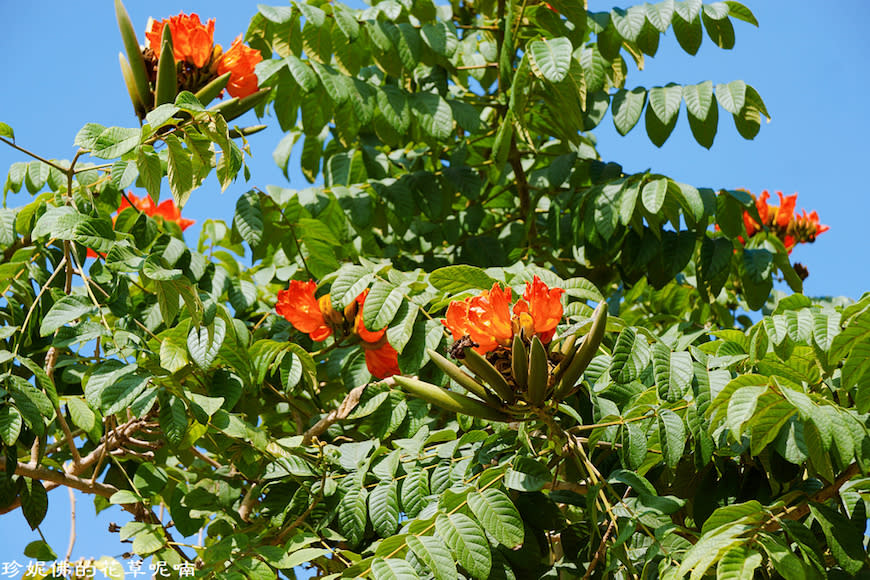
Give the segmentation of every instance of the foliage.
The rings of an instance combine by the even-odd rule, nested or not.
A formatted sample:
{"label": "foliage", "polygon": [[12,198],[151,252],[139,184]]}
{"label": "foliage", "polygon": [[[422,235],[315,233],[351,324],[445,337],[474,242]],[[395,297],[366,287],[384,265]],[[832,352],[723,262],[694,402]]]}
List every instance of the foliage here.
{"label": "foliage", "polygon": [[[691,55],[707,37],[722,49],[734,46],[733,19],[758,24],[739,2],[670,1],[592,13],[574,2],[384,0],[364,10],[313,0],[258,8],[244,40],[261,55],[253,97],[207,107],[230,77],[214,77],[197,93],[165,89],[198,71],[174,62],[169,24],[159,33],[164,52],[153,89],[124,7],[116,4],[128,57],[121,65],[141,128],[85,125],[73,141],[79,149],[73,160],[50,160],[29,152],[1,122],[0,139],[31,156],[8,169],[0,218],[3,291],[0,361],[0,510],[18,509],[36,529],[49,509],[46,490],[63,485],[92,495],[98,511],[117,504],[132,515],[118,533],[134,553],[178,565],[193,561],[200,577],[270,579],[305,563],[323,577],[422,578],[642,577],[805,578],[866,574],[865,526],[870,448],[867,413],[870,408],[870,295],[855,303],[805,298],[786,245],[751,195],[738,189],[697,187],[654,173],[629,174],[596,152],[594,130],[608,112],[622,135],[640,122],[657,146],[671,135],[684,101],[692,133],[701,146],[712,147],[722,108],[745,138],[754,138],[767,111],[756,89],[739,80],[645,88],[628,82],[629,60],[640,69],[667,32]],[[195,249],[183,242],[180,216],[148,210],[125,190],[136,187],[154,210],[166,182],[177,211],[214,169],[223,189],[245,174],[246,131],[226,123],[251,108],[274,117],[285,134],[272,155],[285,172],[296,144],[310,188],[254,187],[239,197],[232,223],[207,220]],[[557,326],[514,327],[494,352],[476,354],[441,323],[452,303],[478,304],[485,291],[521,294],[541,280],[560,302]],[[276,302],[292,281],[308,289],[317,340],[275,313]],[[366,354],[385,339],[403,376],[372,381]],[[572,381],[557,369],[562,357],[579,360]],[[202,530],[205,538],[198,548],[178,543]],[[505,372],[492,358],[507,351],[512,358]],[[771,291],[781,277],[796,294]],[[522,413],[508,408],[517,394]]]}

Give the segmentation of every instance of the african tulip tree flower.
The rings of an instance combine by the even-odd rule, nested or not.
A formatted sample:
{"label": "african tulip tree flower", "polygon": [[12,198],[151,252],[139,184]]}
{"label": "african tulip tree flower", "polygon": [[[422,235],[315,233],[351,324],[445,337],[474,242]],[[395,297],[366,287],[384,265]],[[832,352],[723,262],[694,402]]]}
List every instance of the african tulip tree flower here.
{"label": "african tulip tree flower", "polygon": [[454,340],[459,340],[466,336],[477,345],[473,349],[482,355],[500,346],[510,348],[514,335],[522,331],[526,339],[536,335],[544,343],[549,342],[555,333],[555,329],[563,314],[561,299],[564,290],[556,288],[551,289],[535,275],[531,282],[527,282],[523,297],[513,305],[513,317],[511,313],[511,288],[501,289],[496,282],[491,290],[483,292],[479,295],[450,303],[443,323],[452,333]]}
{"label": "african tulip tree flower", "polygon": [[278,293],[278,301],[276,305],[276,311],[293,325],[298,330],[309,335],[313,341],[322,341],[332,334],[332,329],[326,323],[319,303],[315,296],[316,284],[312,281],[304,282],[292,280],[287,290],[283,290]]}
{"label": "african tulip tree flower", "polygon": [[159,58],[161,49],[161,42],[164,25],[168,23],[172,39],[172,45],[176,62],[185,61],[199,68],[204,67],[211,57],[214,45],[213,39],[215,19],[210,19],[206,25],[202,24],[198,15],[194,14],[187,15],[182,12],[175,16],[170,17],[166,20],[155,21],[153,18],[149,19],[148,28],[146,32],[147,46],[154,52],[155,58]]}
{"label": "african tulip tree flower", "polygon": [[[808,214],[804,209],[800,215],[795,212],[797,194],[785,196],[780,192],[776,192],[780,201],[780,206],[773,206],[768,203],[770,195],[766,190],[758,197],[750,193],[754,199],[761,223],[757,222],[748,212],[744,211],[743,216],[744,225],[747,233],[750,238],[766,228],[780,238],[789,254],[798,243],[812,243],[818,235],[828,230],[828,226],[820,224],[818,214],[814,211]],[[741,235],[738,239],[741,243],[746,243]]]}
{"label": "african tulip tree flower", "polygon": [[239,35],[234,41],[229,49],[218,59],[217,68],[219,76],[229,72],[231,76],[226,88],[231,97],[243,98],[257,91],[258,87],[258,81],[254,70],[256,64],[262,60],[260,52],[244,45]]}
{"label": "african tulip tree flower", "polygon": [[287,290],[279,291],[276,312],[285,318],[298,330],[309,335],[312,340],[320,342],[334,334],[342,337],[357,337],[364,352],[366,365],[370,373],[377,378],[382,379],[400,373],[398,365],[398,354],[386,339],[386,328],[376,331],[367,330],[363,322],[363,308],[368,289],[364,291],[341,312],[332,308],[331,297],[327,294],[318,299],[314,297],[317,286],[313,281],[304,282],[292,280]]}

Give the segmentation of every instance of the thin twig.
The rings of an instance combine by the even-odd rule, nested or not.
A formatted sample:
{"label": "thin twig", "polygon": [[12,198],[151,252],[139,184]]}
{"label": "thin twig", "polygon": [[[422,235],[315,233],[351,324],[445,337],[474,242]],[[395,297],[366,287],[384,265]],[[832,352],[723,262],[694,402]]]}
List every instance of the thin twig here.
{"label": "thin twig", "polygon": [[0,137],[0,141],[24,153],[29,156],[50,166],[64,173],[68,173],[69,169],[61,166],[15,144],[15,143],[8,140],[6,138]]}
{"label": "thin twig", "polygon": [[76,503],[75,492],[73,488],[67,487],[70,504],[70,532],[68,548],[66,554],[65,561],[70,561],[76,539]]}
{"label": "thin twig", "polygon": [[[356,387],[351,390],[339,406],[320,420],[303,434],[302,446],[310,444],[313,438],[317,437],[323,433],[332,425],[338,421],[346,418],[359,402],[364,391],[368,384],[364,384]],[[388,378],[385,382],[390,381]]]}
{"label": "thin twig", "polygon": [[[582,580],[589,580],[600,559],[603,554],[610,536],[615,528],[616,519],[611,519],[591,562],[584,575]],[[628,496],[632,488],[629,486],[623,495],[622,500],[624,501]]]}

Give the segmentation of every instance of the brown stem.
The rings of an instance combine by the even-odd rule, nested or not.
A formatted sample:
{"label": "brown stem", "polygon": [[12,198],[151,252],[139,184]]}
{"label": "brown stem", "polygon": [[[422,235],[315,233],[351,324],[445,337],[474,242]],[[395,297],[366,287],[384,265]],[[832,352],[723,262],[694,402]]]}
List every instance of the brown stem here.
{"label": "brown stem", "polygon": [[15,144],[15,143],[8,140],[6,138],[0,137],[0,141],[24,153],[29,156],[50,166],[64,173],[68,173],[69,169],[61,166]]}
{"label": "brown stem", "polygon": [[[346,418],[358,403],[367,385],[358,386],[351,390],[342,402],[337,409],[333,410],[320,420],[303,434],[303,438],[302,445],[309,445],[313,439],[324,433],[329,427],[338,421]],[[387,384],[392,383],[391,379],[386,379]]]}

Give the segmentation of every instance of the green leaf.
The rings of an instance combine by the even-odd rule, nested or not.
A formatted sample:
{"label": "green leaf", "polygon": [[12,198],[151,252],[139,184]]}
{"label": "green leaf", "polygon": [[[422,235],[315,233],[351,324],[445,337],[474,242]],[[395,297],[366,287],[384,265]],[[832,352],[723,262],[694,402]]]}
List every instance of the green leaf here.
{"label": "green leaf", "polygon": [[535,75],[552,83],[558,83],[564,79],[568,73],[571,63],[573,48],[570,39],[563,37],[535,40],[528,45],[531,68]]}
{"label": "green leaf", "polygon": [[639,87],[628,91],[625,89],[620,89],[613,97],[612,106],[611,104],[614,125],[619,133],[623,135],[627,134],[636,124],[639,120],[645,104],[647,94],[645,88]]}
{"label": "green leaf", "polygon": [[100,403],[99,407],[104,416],[108,416],[122,411],[130,407],[133,402],[146,390],[150,383],[150,378],[136,374],[126,374],[113,383],[108,385],[102,390],[99,397]]}
{"label": "green leaf", "polygon": [[428,476],[427,472],[420,469],[413,469],[407,472],[405,479],[402,480],[400,492],[400,500],[403,511],[410,517],[415,517],[425,505],[426,497],[429,493]]}
{"label": "green leaf", "polygon": [[672,21],[672,25],[676,37],[681,47],[688,53],[692,55],[696,55],[702,43],[703,37],[703,30],[700,16],[696,15],[689,19],[685,19],[680,13],[680,3],[676,3],[676,12]]}
{"label": "green leaf", "polygon": [[236,210],[233,223],[238,230],[244,240],[253,248],[258,247],[262,239],[264,226],[262,212],[260,205],[259,195],[256,191],[250,190],[238,198],[236,205]]}
{"label": "green leaf", "polygon": [[616,30],[623,38],[632,42],[637,41],[646,20],[646,12],[643,5],[630,6],[627,10],[619,8],[613,8],[610,13],[611,21]]}
{"label": "green leaf", "polygon": [[419,577],[410,563],[404,560],[391,558],[385,560],[381,558],[376,558],[371,565],[372,575],[375,580],[417,580]]}
{"label": "green leaf", "polygon": [[193,167],[190,152],[185,149],[179,139],[174,135],[170,134],[163,137],[167,147],[167,175],[170,187],[175,203],[179,210],[183,208],[194,186],[193,173]]}
{"label": "green leaf", "polygon": [[686,352],[671,352],[669,348],[661,343],[656,343],[653,348],[653,359],[654,373],[660,397],[669,402],[674,402],[682,398],[688,391],[692,381],[693,373],[693,366],[691,356]]}
{"label": "green leaf", "polygon": [[406,543],[408,547],[419,560],[424,563],[433,574],[436,580],[458,580],[458,575],[453,558],[448,548],[442,539],[438,535],[428,536],[416,536],[412,535],[407,537]]}
{"label": "green leaf", "polygon": [[728,8],[728,14],[732,17],[750,23],[757,27],[760,25],[751,11],[751,10],[739,2],[732,0],[726,0],[725,3]]}
{"label": "green leaf", "polygon": [[14,143],[15,138],[13,129],[6,123],[0,122],[0,137],[4,137],[10,139]]}
{"label": "green leaf", "polygon": [[25,184],[28,191],[32,194],[39,192],[45,185],[50,173],[50,167],[40,161],[32,161],[27,164],[27,172],[25,178]]}
{"label": "green leaf", "polygon": [[[686,433],[683,420],[675,413],[668,409],[660,409],[658,417],[659,431],[659,435],[664,461],[670,467],[675,467],[682,457],[686,442]],[[686,353],[673,353],[676,354],[688,354]]]}
{"label": "green leaf", "polygon": [[646,17],[651,24],[661,33],[665,33],[670,26],[672,17],[674,12],[674,4],[673,0],[667,0],[654,4],[646,4]]}
{"label": "green leaf", "polygon": [[353,42],[359,37],[359,24],[353,11],[343,4],[337,3],[332,5],[333,9],[333,15],[336,23],[339,29],[349,42]]}
{"label": "green leaf", "polygon": [[45,541],[40,540],[29,543],[24,550],[24,555],[42,562],[51,562],[57,560],[57,555]]}
{"label": "green leaf", "polygon": [[14,446],[20,434],[23,423],[21,413],[13,406],[7,405],[0,408],[0,439],[4,444],[10,448]]}
{"label": "green leaf", "polygon": [[163,175],[162,165],[159,156],[144,146],[138,150],[137,159],[137,167],[142,183],[152,200],[159,200],[160,192],[160,186]]}
{"label": "green leaf", "polygon": [[160,428],[172,445],[177,445],[183,440],[188,427],[187,410],[184,403],[180,398],[173,396],[169,396],[166,401],[162,401],[160,406],[159,415]]}
{"label": "green leaf", "polygon": [[95,157],[103,159],[110,159],[119,157],[132,150],[139,144],[141,133],[141,129],[113,127],[104,130],[93,142],[90,154]]}
{"label": "green leaf", "polygon": [[79,318],[82,318],[95,312],[96,308],[92,302],[84,296],[71,295],[65,296],[58,300],[45,315],[40,326],[40,336],[46,336],[52,333],[61,327]]}
{"label": "green leaf", "polygon": [[478,492],[472,492],[468,494],[467,501],[470,508],[478,520],[491,535],[500,543],[512,549],[521,545],[524,537],[523,523],[519,513],[510,499],[504,492],[491,488]]}
{"label": "green leaf", "polygon": [[461,265],[454,265],[437,269],[429,275],[429,282],[438,289],[447,294],[456,294],[471,289],[490,290],[497,281],[490,277],[481,269],[473,266]]}
{"label": "green leaf", "polygon": [[366,490],[361,484],[357,483],[350,488],[344,495],[341,500],[338,507],[338,524],[339,530],[347,539],[352,546],[358,545],[362,539],[364,534],[367,520],[366,513],[367,515],[366,505],[368,494]]}
{"label": "green leaf", "polygon": [[654,87],[649,90],[649,105],[663,125],[668,125],[679,111],[682,97],[682,88],[673,82],[664,87]]}
{"label": "green leaf", "polygon": [[752,550],[745,546],[736,546],[723,555],[717,566],[717,580],[753,580],[755,571],[761,564],[763,559],[761,554]]}
{"label": "green leaf", "polygon": [[718,19],[714,17],[719,15],[715,7],[725,5],[722,3],[715,3],[713,4],[705,4],[701,16],[708,35],[714,43],[721,48],[726,49],[733,49],[735,42],[735,36],[733,26],[731,22],[727,17],[727,6],[725,9],[725,17]]}
{"label": "green leaf", "polygon": [[439,94],[422,92],[413,94],[412,105],[412,111],[420,126],[425,133],[434,139],[443,140],[448,138],[452,134],[454,121],[451,107]]}
{"label": "green leaf", "polygon": [[374,276],[363,266],[352,265],[344,268],[332,284],[330,291],[330,295],[332,306],[337,310],[343,309],[357,298],[370,283]]}
{"label": "green leaf", "polygon": [[40,524],[46,516],[48,507],[48,498],[46,490],[41,481],[28,478],[25,477],[19,491],[22,512],[31,529],[35,530]]}
{"label": "green leaf", "polygon": [[731,396],[728,402],[727,415],[727,424],[734,439],[740,442],[743,425],[752,418],[759,398],[768,390],[766,386],[746,386],[736,390]]}
{"label": "green leaf", "polygon": [[[396,532],[398,526],[400,514],[398,499],[398,486],[396,481],[383,481],[370,491],[368,501],[370,518],[374,529],[379,536],[388,537]],[[387,396],[388,393],[381,393]]]}
{"label": "green leaf", "polygon": [[661,147],[672,133],[679,116],[675,114],[668,123],[663,123],[655,112],[652,106],[648,104],[645,114],[645,126],[647,134],[650,139],[657,147]]}
{"label": "green leaf", "polygon": [[391,284],[378,279],[373,285],[366,297],[363,307],[363,322],[366,329],[373,331],[382,329],[390,324],[401,306],[405,291],[402,287],[395,287]]}
{"label": "green leaf", "polygon": [[741,80],[736,80],[726,84],[717,84],[715,92],[717,100],[724,109],[734,115],[738,115],[743,108],[746,102],[746,94],[747,86],[745,82]]}
{"label": "green leaf", "polygon": [[444,539],[457,561],[471,576],[480,580],[488,580],[492,564],[492,557],[484,530],[474,521],[463,513],[458,512],[449,514],[439,514],[436,519],[435,526],[437,534]]}
{"label": "green leaf", "polygon": [[652,214],[658,214],[664,204],[668,188],[668,178],[660,178],[649,182],[643,188],[641,196],[644,207]]}
{"label": "green leaf", "polygon": [[216,317],[211,325],[205,328],[191,328],[187,341],[188,348],[192,359],[199,367],[205,370],[210,368],[216,357],[224,340],[226,333],[226,324],[222,318]]}
{"label": "green leaf", "polygon": [[71,397],[65,400],[66,406],[72,420],[73,424],[77,427],[82,429],[89,434],[94,433],[96,429],[101,427],[100,423],[95,412],[88,406],[86,402],[78,398]]}

